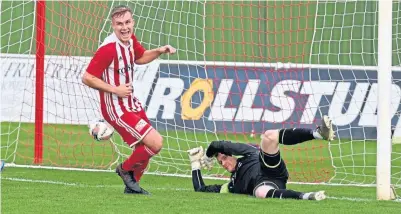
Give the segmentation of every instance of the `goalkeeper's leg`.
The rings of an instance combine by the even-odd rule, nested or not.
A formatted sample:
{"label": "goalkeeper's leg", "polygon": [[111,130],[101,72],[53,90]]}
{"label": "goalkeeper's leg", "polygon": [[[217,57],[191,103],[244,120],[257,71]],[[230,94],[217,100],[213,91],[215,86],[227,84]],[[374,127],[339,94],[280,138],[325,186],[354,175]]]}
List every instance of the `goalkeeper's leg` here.
{"label": "goalkeeper's leg", "polygon": [[257,187],[254,193],[255,197],[260,198],[272,198],[289,199],[293,199],[302,200],[300,199],[307,200],[318,200],[316,201],[324,200],[326,197],[324,191],[312,192],[304,193],[286,189],[277,189],[272,185],[259,185],[261,186]]}
{"label": "goalkeeper's leg", "polygon": [[315,139],[320,139],[331,140],[335,137],[334,132],[332,126],[332,122],[330,118],[325,115],[322,119],[321,124],[315,130],[311,129],[299,128],[293,128],[277,130],[268,130],[263,133],[261,137],[262,138],[261,143],[261,148],[264,153],[271,155],[275,155],[279,150],[279,144],[288,145],[293,145],[301,143]]}

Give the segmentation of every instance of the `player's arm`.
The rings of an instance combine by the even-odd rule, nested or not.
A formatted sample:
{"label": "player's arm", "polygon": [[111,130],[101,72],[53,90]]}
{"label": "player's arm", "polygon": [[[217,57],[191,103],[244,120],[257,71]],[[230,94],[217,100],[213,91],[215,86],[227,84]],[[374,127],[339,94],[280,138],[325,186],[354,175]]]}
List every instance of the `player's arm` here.
{"label": "player's arm", "polygon": [[226,184],[207,185],[203,186],[200,188],[195,190],[196,192],[200,192],[215,193],[230,193],[228,189],[228,184],[230,183],[224,183]]}
{"label": "player's arm", "polygon": [[113,56],[110,53],[106,46],[102,46],[104,47],[99,48],[91,60],[86,70],[86,71],[82,77],[82,82],[86,85],[90,87],[104,92],[116,94],[120,97],[124,97],[129,96],[132,92],[132,88],[131,84],[122,84],[117,87],[111,85],[105,82],[101,78],[104,71],[109,67],[113,60]]}
{"label": "player's arm", "polygon": [[224,184],[206,185],[204,183],[201,173],[200,169],[195,169],[197,170],[192,170],[192,179],[193,185],[195,192],[199,192],[218,193],[228,193],[228,183]]}
{"label": "player's arm", "polygon": [[157,48],[149,50],[146,50],[137,40],[135,36],[132,37],[133,41],[133,44],[135,56],[135,63],[139,65],[149,63],[156,59],[161,55],[165,53],[175,54],[176,50],[176,49],[169,45],[167,45]]}
{"label": "player's arm", "polygon": [[201,168],[200,159],[204,156],[204,152],[202,147],[197,147],[187,151],[191,162],[192,174],[192,181],[195,192],[199,192],[220,193],[228,193],[228,183],[222,185],[218,184],[214,185],[205,185],[204,181],[203,180],[200,168]]}
{"label": "player's arm", "polygon": [[240,155],[244,156],[253,153],[257,152],[258,150],[257,148],[248,144],[238,143],[233,143],[230,141],[213,141],[209,146],[206,152],[206,156],[210,158],[215,156],[219,153],[221,153],[227,155]]}
{"label": "player's arm", "polygon": [[102,91],[110,93],[116,93],[116,87],[112,86],[95,76],[87,72],[85,72],[82,78],[82,82],[86,85],[92,88]]}
{"label": "player's arm", "polygon": [[168,45],[154,49],[148,50],[146,50],[142,56],[142,57],[135,61],[136,64],[140,65],[149,63],[156,59],[161,55],[165,53],[171,53],[171,54],[175,53],[176,49],[169,45]]}

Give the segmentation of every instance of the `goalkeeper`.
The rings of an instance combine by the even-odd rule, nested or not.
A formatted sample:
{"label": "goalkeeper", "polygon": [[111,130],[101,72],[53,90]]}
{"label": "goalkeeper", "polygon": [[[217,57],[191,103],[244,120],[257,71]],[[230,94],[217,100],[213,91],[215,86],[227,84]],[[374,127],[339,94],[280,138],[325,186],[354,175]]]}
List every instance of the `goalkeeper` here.
{"label": "goalkeeper", "polygon": [[[296,128],[276,130],[267,130],[261,137],[260,149],[248,144],[234,143],[227,141],[212,141],[204,155],[202,147],[194,148],[188,151],[191,162],[193,184],[195,191],[201,192],[231,193],[252,195],[258,198],[276,198],[293,199],[316,200],[322,200],[326,198],[324,191],[312,192],[304,193],[286,189],[286,184],[289,176],[286,165],[280,154],[279,148],[279,144],[288,145],[293,145],[315,139],[333,140],[335,136],[332,127],[332,122],[329,117],[324,116],[321,124],[316,130],[308,129]],[[213,162],[213,157],[215,157],[221,166],[231,173],[230,182],[222,185],[212,185],[206,186],[203,181],[200,170],[201,167],[211,169]],[[237,158],[233,156],[241,156],[243,157]]]}

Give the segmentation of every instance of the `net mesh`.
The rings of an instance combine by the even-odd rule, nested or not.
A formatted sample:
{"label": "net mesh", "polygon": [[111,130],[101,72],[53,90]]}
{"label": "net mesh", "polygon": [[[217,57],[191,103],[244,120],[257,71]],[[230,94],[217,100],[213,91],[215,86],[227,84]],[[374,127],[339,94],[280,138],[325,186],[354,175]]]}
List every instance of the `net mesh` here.
{"label": "net mesh", "polygon": [[[259,143],[259,135],[268,129],[293,128],[315,128],[324,113],[332,117],[339,140],[331,142],[317,141],[281,148],[293,181],[302,182],[323,182],[361,184],[373,184],[375,180],[376,153],[375,128],[377,101],[377,76],[374,71],[377,61],[377,3],[368,1],[143,1],[68,1],[64,2],[48,1],[46,11],[46,45],[44,99],[43,165],[48,166],[99,169],[111,169],[132,152],[117,134],[111,142],[96,142],[90,137],[86,125],[100,116],[97,92],[83,85],[80,78],[91,57],[106,36],[112,32],[109,19],[110,7],[125,3],[134,10],[135,33],[145,48],[152,49],[168,43],[177,48],[178,54],[166,56],[150,64],[136,67],[134,88],[137,95],[142,102],[153,125],[164,136],[164,147],[161,153],[153,158],[147,172],[189,176],[190,168],[186,150],[201,145],[205,147],[211,140],[224,139],[248,143]],[[35,2],[8,1],[1,3],[1,38],[2,68],[6,68],[2,76],[2,102],[1,157],[8,162],[31,165],[34,159],[35,61]],[[398,72],[401,63],[400,2],[393,2],[393,65]],[[399,72],[393,73],[393,127],[397,128],[400,97]],[[400,145],[393,144],[393,184],[400,185]],[[216,165],[215,170],[205,173],[210,176],[228,176],[221,168]]]}

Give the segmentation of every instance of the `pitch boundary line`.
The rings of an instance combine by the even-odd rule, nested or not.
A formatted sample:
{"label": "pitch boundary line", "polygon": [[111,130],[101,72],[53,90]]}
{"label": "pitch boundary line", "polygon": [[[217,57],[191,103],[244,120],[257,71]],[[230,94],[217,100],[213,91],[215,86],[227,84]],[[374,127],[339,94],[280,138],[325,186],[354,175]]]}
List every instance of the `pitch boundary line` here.
{"label": "pitch boundary line", "polygon": [[[114,171],[110,169],[90,169],[59,167],[47,166],[25,165],[21,165],[10,163],[6,163],[5,165],[6,167],[21,168],[41,169],[52,170],[72,171],[93,172],[102,172],[109,173]],[[332,183],[328,183],[322,182],[318,183],[304,182],[297,182],[289,181],[288,184],[307,185],[311,185],[334,186],[350,186],[357,187],[355,186],[362,187],[376,187],[376,185],[374,184],[354,184]],[[146,175],[152,175],[163,176],[172,177],[191,178],[191,175],[175,174],[166,173],[150,172],[145,172]],[[205,175],[204,174],[203,179],[214,180],[222,180],[227,181],[230,179],[227,177],[218,177],[209,175]],[[397,188],[401,188],[401,185],[396,185]]]}
{"label": "pitch boundary line", "polygon": [[[92,188],[120,188],[123,186],[121,185],[89,185],[80,183],[55,181],[49,180],[37,180],[21,178],[13,177],[1,177],[1,180],[5,180],[10,181],[19,182],[36,183],[49,184],[78,187],[85,188],[91,187]],[[351,201],[360,202],[372,202],[376,201],[376,200],[365,198],[340,197],[333,197],[329,196],[327,197],[328,199],[337,200]],[[165,190],[184,191],[193,191],[192,189],[188,188],[154,188],[150,187],[146,189],[155,190]],[[395,200],[396,202],[400,202],[399,200]]]}

